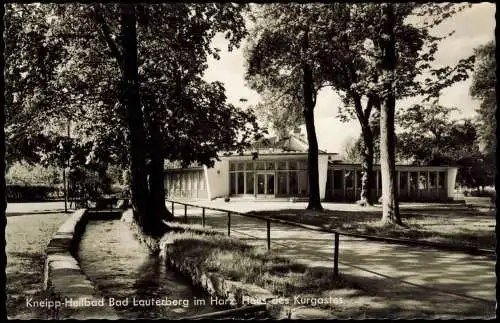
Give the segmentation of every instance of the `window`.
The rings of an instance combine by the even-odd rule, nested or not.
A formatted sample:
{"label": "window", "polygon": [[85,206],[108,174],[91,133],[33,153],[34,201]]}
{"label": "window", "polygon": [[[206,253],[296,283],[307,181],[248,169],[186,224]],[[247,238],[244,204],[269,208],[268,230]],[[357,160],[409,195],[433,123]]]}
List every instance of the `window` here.
{"label": "window", "polygon": [[275,170],[275,163],[274,161],[271,161],[267,162],[267,170]]}
{"label": "window", "polygon": [[430,172],[429,175],[429,182],[430,188],[436,188],[437,186],[437,182],[436,184],[437,178],[436,173],[434,172]]}
{"label": "window", "polygon": [[300,196],[307,196],[308,192],[308,175],[306,170],[301,170],[303,171],[297,171],[298,181],[299,192],[298,192]]}
{"label": "window", "polygon": [[176,174],[176,176],[178,184],[178,189],[181,190],[183,189],[182,177],[181,174]]}
{"label": "window", "polygon": [[298,195],[299,191],[298,186],[297,172],[293,171],[295,172],[289,172],[289,185],[290,195]]}
{"label": "window", "polygon": [[268,174],[266,175],[267,179],[267,190],[266,194],[274,195],[274,187],[275,183],[274,178],[275,178],[274,174]]}
{"label": "window", "polygon": [[254,176],[253,172],[246,172],[246,194],[254,194]]}
{"label": "window", "polygon": [[230,194],[236,194],[236,182],[235,184],[236,178],[236,173],[230,173]]}
{"label": "window", "polygon": [[244,170],[245,166],[245,163],[243,162],[241,162],[237,164],[237,170],[239,171]]}
{"label": "window", "polygon": [[399,172],[400,174],[400,188],[401,190],[405,190],[407,189],[408,177],[408,172]]}
{"label": "window", "polygon": [[192,182],[192,172],[191,174],[190,172],[185,174],[186,180],[186,190],[191,190],[192,184],[191,186]]}
{"label": "window", "polygon": [[285,161],[278,161],[277,164],[278,168],[277,166],[278,170],[286,170],[287,168],[287,162]]}
{"label": "window", "polygon": [[256,169],[259,170],[265,170],[265,163],[261,161],[258,161],[256,164]]}
{"label": "window", "polygon": [[438,188],[444,188],[445,178],[446,173],[444,172],[439,172],[438,175]]}
{"label": "window", "polygon": [[340,170],[334,170],[333,175],[333,185],[334,189],[336,189],[343,188],[342,173],[342,171]]}
{"label": "window", "polygon": [[277,173],[278,179],[278,194],[281,195],[286,195],[287,193],[287,187],[288,189],[287,180],[288,172],[279,172]]}
{"label": "window", "polygon": [[237,194],[244,194],[244,172],[238,172],[237,175]]}
{"label": "window", "polygon": [[300,160],[299,162],[298,160],[298,165],[297,169],[306,170],[308,169],[308,164],[307,160]]}
{"label": "window", "polygon": [[352,171],[346,171],[345,174],[345,184],[347,189],[352,189],[354,186],[354,172]]}

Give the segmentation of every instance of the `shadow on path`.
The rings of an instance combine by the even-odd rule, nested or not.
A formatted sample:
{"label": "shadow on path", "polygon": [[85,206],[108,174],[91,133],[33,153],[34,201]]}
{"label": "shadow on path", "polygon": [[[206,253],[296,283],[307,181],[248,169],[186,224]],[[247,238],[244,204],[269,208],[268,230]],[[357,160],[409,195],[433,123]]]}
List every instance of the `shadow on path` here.
{"label": "shadow on path", "polygon": [[[437,312],[445,317],[458,313],[466,315],[484,317],[495,312],[495,262],[483,256],[475,256],[457,252],[448,252],[433,249],[383,243],[348,237],[340,237],[340,270],[342,274],[359,283],[360,287],[366,291],[377,290],[376,297],[381,299],[369,307],[372,313],[386,302],[388,306],[405,308],[412,307],[424,314]],[[273,252],[312,266],[319,266],[333,268],[333,234],[322,233],[286,225],[271,223],[271,248]],[[250,244],[266,247],[266,221],[232,214],[231,219],[231,235],[246,241]],[[206,212],[206,225],[227,234],[227,213]],[[188,208],[188,222],[200,224],[201,211],[194,208]]]}

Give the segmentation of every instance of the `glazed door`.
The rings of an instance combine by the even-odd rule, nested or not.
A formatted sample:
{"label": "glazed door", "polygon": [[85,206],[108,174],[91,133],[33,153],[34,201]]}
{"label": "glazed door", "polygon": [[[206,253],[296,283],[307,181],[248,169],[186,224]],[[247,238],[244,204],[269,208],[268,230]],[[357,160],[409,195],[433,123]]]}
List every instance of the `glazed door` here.
{"label": "glazed door", "polygon": [[273,173],[257,173],[256,176],[256,193],[257,197],[263,198],[274,197],[275,195],[275,174]]}

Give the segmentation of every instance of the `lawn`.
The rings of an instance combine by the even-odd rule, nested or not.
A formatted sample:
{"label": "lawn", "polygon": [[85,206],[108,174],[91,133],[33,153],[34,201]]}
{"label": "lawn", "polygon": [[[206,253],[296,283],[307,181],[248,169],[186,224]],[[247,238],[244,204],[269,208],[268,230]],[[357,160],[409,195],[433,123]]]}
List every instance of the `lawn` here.
{"label": "lawn", "polygon": [[31,297],[34,300],[43,300],[46,298],[43,291],[43,275],[45,256],[45,249],[50,239],[64,222],[68,218],[68,214],[60,213],[48,213],[43,214],[33,214],[25,215],[7,216],[6,237],[6,249],[7,259],[6,274],[7,278],[6,285],[7,303],[6,301],[7,314],[9,319],[47,319],[47,315],[44,309],[27,307],[27,302]]}
{"label": "lawn", "polygon": [[417,240],[430,242],[452,244],[463,246],[490,249],[496,249],[495,220],[495,211],[481,212],[463,205],[455,204],[402,204],[400,208],[402,219],[408,228],[380,226],[380,222],[382,211],[380,207],[363,207],[354,205],[350,208],[345,208],[338,210],[329,207],[321,211],[311,211],[300,209],[286,209],[271,211],[258,211],[248,213],[256,215],[282,219],[330,229],[336,229],[346,232],[386,237]]}

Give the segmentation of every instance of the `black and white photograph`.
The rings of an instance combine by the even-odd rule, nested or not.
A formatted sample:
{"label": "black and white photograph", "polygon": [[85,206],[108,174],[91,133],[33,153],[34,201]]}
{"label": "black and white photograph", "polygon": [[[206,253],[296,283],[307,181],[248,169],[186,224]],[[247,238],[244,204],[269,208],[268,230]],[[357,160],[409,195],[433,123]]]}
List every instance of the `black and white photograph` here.
{"label": "black and white photograph", "polygon": [[202,320],[493,319],[497,318],[496,235],[496,4],[492,2],[124,2],[12,2],[2,5],[3,99],[1,118],[2,252],[3,318],[7,320],[120,319]]}

